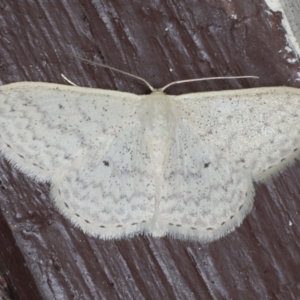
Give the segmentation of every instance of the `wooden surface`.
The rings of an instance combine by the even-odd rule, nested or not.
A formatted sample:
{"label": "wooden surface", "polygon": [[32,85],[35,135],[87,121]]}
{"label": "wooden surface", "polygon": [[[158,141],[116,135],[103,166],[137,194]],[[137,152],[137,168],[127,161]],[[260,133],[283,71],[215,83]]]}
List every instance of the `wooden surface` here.
{"label": "wooden surface", "polygon": [[[14,299],[242,299],[300,299],[300,215],[300,162],[296,163],[268,183],[257,185],[254,208],[239,228],[222,239],[206,244],[146,236],[108,241],[88,237],[57,212],[49,197],[49,184],[38,183],[19,172],[0,156],[0,258],[4,273]],[[287,59],[294,59],[294,54],[286,48],[284,31],[281,27],[281,16],[268,10],[263,1],[256,0],[208,1],[201,0],[181,1],[108,1],[103,0],[69,1],[22,1],[1,1],[0,32],[0,79],[2,84],[19,81],[36,81],[65,83],[60,74],[64,74],[78,85],[131,92],[138,94],[149,92],[145,86],[129,77],[123,76],[99,67],[90,66],[70,57],[70,53],[109,65],[143,77],[157,88],[175,80],[212,76],[257,75],[260,80],[237,80],[213,81],[181,85],[168,89],[170,94],[266,86],[279,86],[284,85],[300,87],[297,77],[299,62],[289,63]]]}

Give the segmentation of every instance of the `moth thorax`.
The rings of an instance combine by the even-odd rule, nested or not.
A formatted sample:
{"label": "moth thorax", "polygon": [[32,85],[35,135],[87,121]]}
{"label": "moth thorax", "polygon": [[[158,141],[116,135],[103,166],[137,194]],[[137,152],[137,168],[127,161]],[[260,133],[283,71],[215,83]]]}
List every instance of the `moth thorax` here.
{"label": "moth thorax", "polygon": [[171,136],[174,131],[174,124],[172,120],[170,109],[167,101],[162,101],[154,106],[149,126],[146,130],[147,134],[148,145],[153,163],[157,173],[160,174],[165,164],[166,156],[168,155]]}

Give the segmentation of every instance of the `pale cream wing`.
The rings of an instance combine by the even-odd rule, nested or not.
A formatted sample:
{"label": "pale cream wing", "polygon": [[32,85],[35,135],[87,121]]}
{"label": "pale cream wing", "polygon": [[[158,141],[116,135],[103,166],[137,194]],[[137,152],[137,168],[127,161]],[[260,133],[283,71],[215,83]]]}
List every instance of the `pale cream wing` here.
{"label": "pale cream wing", "polygon": [[63,169],[67,165],[89,151],[97,149],[100,153],[104,153],[112,141],[124,127],[137,121],[136,112],[140,102],[140,97],[136,95],[127,93],[97,89],[85,88],[46,83],[30,82],[23,82],[0,86],[0,151],[19,168],[27,174],[42,180],[50,180],[53,175],[59,168]]}
{"label": "pale cream wing", "polygon": [[299,89],[283,87],[276,87],[272,88],[260,88],[215,92],[188,94],[174,97],[174,101],[182,110],[182,120],[200,136],[202,141],[215,146],[230,161],[240,167],[250,170],[255,180],[262,180],[274,174],[299,155],[300,143],[300,93]]}
{"label": "pale cream wing", "polygon": [[253,184],[250,172],[240,167],[216,146],[203,140],[198,133],[184,123],[179,123],[176,129],[174,137],[171,141],[169,153],[162,180],[159,207],[154,235],[161,236],[166,234],[184,239],[194,239],[207,242],[222,237],[240,225],[247,213],[251,210],[253,202]]}

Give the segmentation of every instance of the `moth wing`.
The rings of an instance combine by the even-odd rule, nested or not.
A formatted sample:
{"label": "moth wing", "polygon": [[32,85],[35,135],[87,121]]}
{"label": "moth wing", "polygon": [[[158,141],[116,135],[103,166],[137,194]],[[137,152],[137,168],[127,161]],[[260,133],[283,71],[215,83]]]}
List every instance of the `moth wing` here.
{"label": "moth wing", "polygon": [[63,168],[88,151],[98,149],[100,153],[104,152],[121,129],[136,121],[135,112],[138,106],[140,97],[136,95],[127,93],[69,86],[55,84],[32,82],[24,82],[5,85],[0,87],[0,150],[4,155],[27,174],[43,180],[50,180],[57,168]]}
{"label": "moth wing", "polygon": [[60,170],[54,177],[52,192],[52,196],[59,210],[74,224],[89,234],[106,239],[128,236],[141,232],[148,231],[154,212],[156,198],[155,177],[147,143],[145,139],[144,132],[139,124],[134,124],[124,128],[105,150],[105,152],[91,151],[84,158],[79,158],[77,162],[64,170]]}
{"label": "moth wing", "polygon": [[251,171],[255,180],[262,180],[274,174],[280,170],[287,164],[292,162],[295,157],[299,155],[300,143],[300,93],[299,89],[283,87],[276,87],[272,88],[260,88],[215,92],[188,94],[174,97],[174,102],[182,109],[183,122],[187,123],[203,140],[216,146],[220,152],[239,166]]}
{"label": "moth wing", "polygon": [[227,156],[217,147],[204,141],[187,124],[179,123],[175,132],[175,137],[171,140],[170,149],[162,181],[158,214],[156,218],[157,222],[154,231],[154,235],[161,236],[167,233],[175,237],[186,239],[196,239],[202,241],[211,241],[228,233],[241,223],[247,213],[251,210],[253,201],[253,185],[250,173],[229,160]]}

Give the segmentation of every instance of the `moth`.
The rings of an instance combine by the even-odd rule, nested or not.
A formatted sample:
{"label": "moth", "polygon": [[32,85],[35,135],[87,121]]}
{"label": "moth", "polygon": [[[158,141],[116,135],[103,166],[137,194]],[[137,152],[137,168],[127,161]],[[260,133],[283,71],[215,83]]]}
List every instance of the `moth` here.
{"label": "moth", "polygon": [[153,92],[148,95],[139,95],[123,92],[39,82],[21,82],[0,86],[0,150],[3,155],[24,173],[38,181],[51,182],[51,197],[59,212],[88,235],[106,239],[129,237],[139,233],[148,233],[155,237],[167,235],[182,239],[189,239],[206,242],[220,238],[238,227],[252,208],[254,194],[253,181],[267,180],[299,156],[300,134],[299,112],[300,108],[300,93],[298,89],[286,87],[255,88],[226,91],[193,93],[176,96],[167,95],[163,92],[169,85],[161,89],[154,89],[147,83]]}

